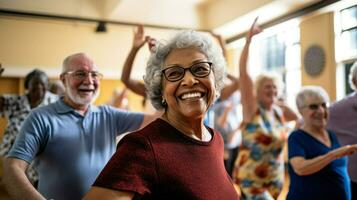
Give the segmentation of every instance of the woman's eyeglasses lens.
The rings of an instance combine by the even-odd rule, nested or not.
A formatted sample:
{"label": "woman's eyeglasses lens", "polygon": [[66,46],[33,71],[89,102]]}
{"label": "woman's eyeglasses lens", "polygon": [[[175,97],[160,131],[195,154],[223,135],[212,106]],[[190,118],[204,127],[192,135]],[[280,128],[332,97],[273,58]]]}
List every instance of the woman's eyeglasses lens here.
{"label": "woman's eyeglasses lens", "polygon": [[325,110],[327,108],[327,104],[326,103],[323,103],[319,104],[311,104],[307,106],[310,110],[318,110],[318,109],[320,106],[324,108]]}
{"label": "woman's eyeglasses lens", "polygon": [[180,80],[183,78],[187,69],[190,70],[191,74],[195,76],[196,77],[202,78],[207,76],[210,74],[212,62],[201,62],[193,65],[188,68],[184,68],[180,66],[174,66],[167,68],[163,70],[162,71],[164,75],[167,80],[172,82]]}

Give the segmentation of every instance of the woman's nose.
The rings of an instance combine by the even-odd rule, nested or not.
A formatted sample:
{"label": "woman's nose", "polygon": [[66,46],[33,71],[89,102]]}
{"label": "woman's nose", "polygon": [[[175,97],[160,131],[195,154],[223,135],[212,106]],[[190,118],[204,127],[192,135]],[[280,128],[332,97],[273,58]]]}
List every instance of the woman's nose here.
{"label": "woman's nose", "polygon": [[198,82],[198,81],[194,75],[192,75],[192,73],[188,70],[186,70],[186,71],[183,78],[181,83],[184,85],[193,85]]}

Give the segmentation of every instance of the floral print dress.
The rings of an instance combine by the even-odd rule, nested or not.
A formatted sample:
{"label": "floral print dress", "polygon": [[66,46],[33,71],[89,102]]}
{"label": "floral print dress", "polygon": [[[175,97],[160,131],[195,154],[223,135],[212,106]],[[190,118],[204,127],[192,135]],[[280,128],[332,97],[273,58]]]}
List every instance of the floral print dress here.
{"label": "floral print dress", "polygon": [[243,125],[242,132],[242,143],[239,154],[235,164],[235,170],[233,176],[235,182],[241,187],[243,198],[250,200],[267,200],[276,199],[280,193],[283,186],[284,176],[284,167],[283,148],[287,138],[287,130],[284,124],[284,119],[281,110],[277,107],[273,108],[273,119],[269,119],[265,110],[260,107],[250,123]]}
{"label": "floral print dress", "polygon": [[[5,157],[10,150],[16,138],[20,131],[22,125],[28,115],[31,111],[30,103],[26,94],[24,95],[3,95],[4,101],[3,111],[0,111],[0,117],[5,117],[7,120],[7,124],[2,140],[0,144],[0,156]],[[38,180],[38,176],[35,168],[36,162],[31,163],[26,172],[26,174],[32,184],[34,184]],[[58,96],[53,94],[47,91],[43,100],[39,106],[43,106],[55,102],[58,98]]]}

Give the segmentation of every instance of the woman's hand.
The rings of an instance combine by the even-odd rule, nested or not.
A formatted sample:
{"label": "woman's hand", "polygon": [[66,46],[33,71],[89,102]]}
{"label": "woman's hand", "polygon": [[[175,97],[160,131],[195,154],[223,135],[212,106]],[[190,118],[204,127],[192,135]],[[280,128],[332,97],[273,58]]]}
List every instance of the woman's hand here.
{"label": "woman's hand", "polygon": [[355,145],[346,145],[336,149],[330,152],[330,153],[334,159],[337,159],[342,158],[342,157],[351,155],[357,152],[357,144],[353,144]]}
{"label": "woman's hand", "polygon": [[259,17],[256,17],[253,23],[250,28],[249,32],[247,33],[246,40],[248,42],[250,42],[252,37],[255,35],[260,33],[261,31],[262,33],[262,30],[257,23],[257,21]]}
{"label": "woman's hand", "polygon": [[149,36],[146,36],[145,39],[148,44],[148,47],[150,52],[154,52],[155,50],[156,45],[157,41],[156,39]]}
{"label": "woman's hand", "polygon": [[146,38],[144,36],[144,30],[143,25],[139,25],[137,28],[137,30],[134,30],[133,44],[133,48],[138,49],[142,47],[145,43],[146,42]]}

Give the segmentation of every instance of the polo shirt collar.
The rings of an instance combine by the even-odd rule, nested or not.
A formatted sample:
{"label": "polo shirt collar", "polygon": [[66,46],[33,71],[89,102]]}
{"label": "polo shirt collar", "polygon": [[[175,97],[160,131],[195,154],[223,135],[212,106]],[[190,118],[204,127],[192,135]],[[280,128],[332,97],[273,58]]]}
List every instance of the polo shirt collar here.
{"label": "polo shirt collar", "polygon": [[[56,112],[61,114],[63,113],[67,113],[72,111],[75,112],[75,110],[70,106],[64,102],[63,97],[61,97],[56,103],[55,110],[56,108]],[[100,112],[100,109],[96,106],[91,104],[91,106],[90,104],[87,112]]]}

